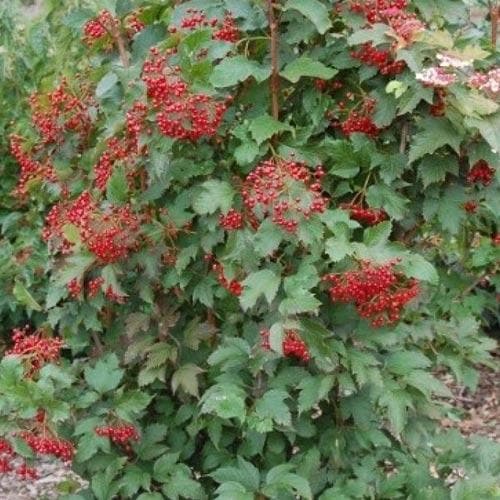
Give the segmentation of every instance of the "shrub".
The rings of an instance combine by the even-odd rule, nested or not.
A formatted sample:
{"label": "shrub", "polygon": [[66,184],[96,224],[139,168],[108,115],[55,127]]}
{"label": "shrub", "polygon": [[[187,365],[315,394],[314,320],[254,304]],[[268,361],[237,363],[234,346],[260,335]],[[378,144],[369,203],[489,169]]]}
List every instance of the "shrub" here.
{"label": "shrub", "polygon": [[[73,461],[74,468],[90,480],[90,489],[70,498],[213,498],[226,499],[277,498],[447,498],[494,497],[499,449],[485,440],[464,441],[457,433],[438,432],[448,390],[433,374],[435,367],[448,367],[459,381],[474,389],[478,379],[473,365],[489,362],[494,342],[479,334],[496,313],[498,222],[498,70],[492,69],[493,50],[480,25],[463,27],[468,11],[462,2],[331,2],[317,0],[269,2],[211,1],[179,3],[145,1],[135,10],[121,0],[88,18],[85,11],[74,11],[63,21],[77,32],[88,54],[50,88],[43,88],[30,97],[32,127],[11,135],[11,151],[21,170],[15,193],[19,203],[47,207],[43,230],[36,233],[47,246],[47,289],[18,281],[16,297],[30,310],[39,310],[27,328],[18,328],[0,366],[2,445],[5,469],[14,455],[28,459],[19,475],[31,476],[33,456],[42,453]],[[458,480],[463,468],[469,480]]]}

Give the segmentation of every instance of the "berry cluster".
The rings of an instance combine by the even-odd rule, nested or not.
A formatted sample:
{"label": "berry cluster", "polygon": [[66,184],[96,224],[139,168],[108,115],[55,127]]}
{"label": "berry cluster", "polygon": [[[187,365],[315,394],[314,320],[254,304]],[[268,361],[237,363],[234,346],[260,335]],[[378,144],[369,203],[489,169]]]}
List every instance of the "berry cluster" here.
{"label": "berry cluster", "polygon": [[26,480],[30,479],[31,480],[35,480],[39,478],[39,475],[35,468],[29,466],[25,463],[24,463],[17,467],[15,471],[18,476],[22,479]]}
{"label": "berry cluster", "polygon": [[72,249],[72,243],[65,238],[64,231],[66,225],[71,224],[78,229],[81,241],[85,244],[89,251],[96,255],[100,262],[104,264],[113,263],[126,257],[129,253],[137,248],[137,233],[140,225],[138,217],[132,213],[130,206],[110,207],[104,210],[99,209],[88,192],[84,192],[76,199],[71,202],[62,202],[52,207],[46,218],[46,224],[42,235],[46,241],[51,241],[55,250],[66,254]]}
{"label": "berry cluster", "polygon": [[383,209],[373,208],[363,208],[361,205],[353,203],[343,203],[339,205],[340,208],[349,212],[350,218],[359,222],[364,225],[368,226],[372,226],[377,224],[383,221],[388,219],[388,215]]}
{"label": "berry cluster", "polygon": [[136,13],[132,13],[126,17],[124,22],[127,32],[128,36],[131,38],[136,34],[141,31],[145,28],[145,23],[140,20],[139,16],[139,12],[134,12]]}
{"label": "berry cluster", "polygon": [[52,338],[44,337],[42,331],[36,329],[33,333],[29,333],[30,329],[27,325],[26,327],[13,329],[12,334],[13,345],[10,349],[6,351],[6,355],[21,357],[25,364],[27,377],[31,377],[37,373],[46,363],[55,362],[59,359],[61,350],[63,346],[63,341],[58,338]]}
{"label": "berry cluster", "polygon": [[244,223],[243,215],[239,212],[234,209],[230,209],[226,214],[221,214],[219,218],[219,224],[221,228],[227,231],[232,231],[240,229],[243,227]]}
{"label": "berry cluster", "polygon": [[120,424],[118,425],[110,425],[98,427],[95,428],[95,433],[99,436],[104,437],[108,437],[112,442],[121,447],[129,454],[132,454],[131,441],[138,441],[140,437],[136,427],[130,424]]}
{"label": "berry cluster", "polygon": [[400,39],[400,45],[403,41],[405,45],[412,43],[416,34],[425,28],[424,24],[418,19],[415,14],[406,10],[409,4],[409,0],[371,0],[359,1],[350,1],[350,10],[364,16],[367,22],[371,24],[382,22],[388,24]]}
{"label": "berry cluster", "polygon": [[[226,13],[221,23],[217,18],[207,19],[206,15],[201,11],[196,9],[187,9],[185,17],[181,20],[180,29],[185,30],[193,30],[201,28],[214,28],[212,39],[234,43],[240,39],[240,34],[234,18],[230,12]],[[178,30],[174,25],[168,29],[170,33],[174,33]]]}
{"label": "berry cluster", "polygon": [[173,54],[172,50],[163,55],[154,47],[151,51],[151,57],[144,63],[142,78],[146,86],[147,93],[157,111],[156,119],[158,127],[163,135],[177,139],[196,141],[203,137],[210,137],[216,134],[227,108],[227,104],[216,100],[207,94],[194,94],[189,91],[186,83],[181,79],[179,67],[169,64],[170,58]]}
{"label": "berry cluster", "polygon": [[224,288],[231,294],[235,296],[240,296],[243,290],[241,283],[237,280],[233,279],[229,281],[225,276],[224,269],[221,263],[215,261],[212,264],[212,270],[217,274],[217,278],[220,285]]}
{"label": "berry cluster", "polygon": [[321,91],[319,92],[324,92],[330,89],[333,90],[338,90],[342,88],[344,86],[342,82],[338,80],[329,81],[318,78],[314,80],[314,84],[317,90]]}
{"label": "berry cluster", "polygon": [[493,245],[498,246],[500,246],[500,233],[498,233],[494,235],[491,240]]}
{"label": "berry cluster", "polygon": [[[304,362],[308,362],[310,359],[310,355],[308,347],[295,330],[286,330],[282,343],[282,349],[285,357],[292,357]],[[264,350],[270,350],[270,343],[269,338],[270,332],[267,328],[260,331],[261,341],[261,348]]]}
{"label": "berry cluster", "polygon": [[39,455],[51,455],[62,460],[62,461],[69,462],[73,459],[74,451],[73,445],[68,441],[57,438],[39,435],[29,431],[23,431],[18,434],[28,445],[33,451],[35,453]]}
{"label": "berry cluster", "polygon": [[335,302],[354,303],[358,313],[363,318],[370,319],[372,326],[379,327],[397,322],[400,318],[401,309],[419,293],[419,284],[417,280],[408,278],[401,273],[395,270],[396,262],[392,261],[383,265],[375,265],[370,262],[362,261],[358,269],[338,274],[325,275],[324,280],[331,284],[329,291],[331,299]]}
{"label": "berry cluster", "polygon": [[119,25],[119,20],[115,17],[107,10],[102,10],[95,18],[91,19],[85,23],[83,30],[84,33],[83,40],[88,46],[93,46],[96,42],[101,42],[105,43],[106,48],[110,48],[113,44],[113,35],[116,31]]}
{"label": "berry cluster", "polygon": [[226,13],[222,22],[222,24],[213,34],[213,39],[233,43],[237,42],[240,38],[240,33],[237,26],[234,18],[231,13]]}
{"label": "berry cluster", "polygon": [[38,181],[46,181],[55,183],[57,179],[54,169],[49,162],[42,164],[23,151],[22,144],[22,138],[14,134],[10,138],[10,152],[17,162],[20,168],[20,174],[18,182],[13,194],[20,199],[24,199],[28,194],[30,185]]}
{"label": "berry cluster", "polygon": [[380,133],[380,129],[374,123],[372,116],[375,104],[374,99],[366,99],[360,111],[359,112],[354,109],[350,111],[346,119],[339,125],[342,131],[347,137],[354,133],[362,133],[370,137],[375,137]]}
{"label": "berry cluster", "polygon": [[102,288],[103,282],[104,284],[104,279],[101,277],[90,279],[87,285],[87,293],[89,298],[92,298],[96,296]]}
{"label": "berry cluster", "polygon": [[93,168],[95,184],[99,190],[105,190],[109,179],[112,175],[115,164],[119,162],[127,166],[131,174],[134,175],[134,166],[139,156],[147,153],[146,148],[139,145],[139,138],[144,129],[148,109],[144,103],[137,101],[133,105],[126,113],[126,128],[123,138],[111,137],[107,142],[107,148],[101,155]]}
{"label": "berry cluster", "polygon": [[495,169],[488,164],[484,159],[480,159],[472,167],[469,172],[467,176],[467,182],[470,184],[480,183],[484,186],[488,186],[492,182],[495,171]]}
{"label": "berry cluster", "polygon": [[407,64],[403,61],[395,61],[389,50],[378,49],[373,46],[372,42],[366,42],[357,50],[351,52],[351,56],[367,65],[376,67],[382,75],[396,75],[401,73],[405,68]]}
{"label": "berry cluster", "polygon": [[76,278],[75,278],[68,282],[66,286],[70,297],[74,298],[78,298],[80,295],[82,291],[82,285],[80,280]]}
{"label": "berry cluster", "polygon": [[259,164],[246,178],[243,186],[242,195],[245,206],[251,215],[259,219],[271,216],[273,223],[279,226],[289,233],[294,233],[297,229],[300,220],[309,218],[312,214],[325,212],[329,201],[323,196],[321,181],[325,173],[322,167],[317,167],[313,174],[304,163],[279,159],[270,159]]}
{"label": "berry cluster", "polygon": [[[63,80],[59,86],[52,91],[44,94],[34,93],[30,98],[30,104],[32,112],[32,122],[37,129],[44,143],[60,143],[64,138],[64,133],[70,131],[79,134],[82,139],[88,136],[90,132],[92,123],[88,109],[90,102],[90,97],[85,96],[85,101],[75,95],[69,90],[67,81]],[[87,94],[82,88],[82,96]]]}
{"label": "berry cluster", "polygon": [[472,214],[476,213],[479,206],[478,202],[474,200],[469,200],[463,204],[463,207],[466,212]]}

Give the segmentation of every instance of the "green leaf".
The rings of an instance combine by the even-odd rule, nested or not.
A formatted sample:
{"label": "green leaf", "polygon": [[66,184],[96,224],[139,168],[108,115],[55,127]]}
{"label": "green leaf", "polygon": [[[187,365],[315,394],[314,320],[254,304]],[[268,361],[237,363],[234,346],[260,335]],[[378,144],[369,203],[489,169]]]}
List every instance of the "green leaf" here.
{"label": "green leaf", "polygon": [[270,68],[263,67],[256,62],[250,60],[243,56],[239,55],[237,56],[224,58],[220,64],[215,67],[210,79],[213,86],[222,88],[232,86],[244,81],[252,75],[258,83],[265,80],[270,76],[271,72]]}
{"label": "green leaf", "polygon": [[218,487],[215,493],[217,494],[216,500],[254,500],[255,496],[253,492],[248,492],[245,487],[241,484],[233,481],[229,481],[224,483]]}
{"label": "green leaf", "polygon": [[249,129],[254,140],[260,145],[266,140],[283,131],[292,131],[293,128],[276,120],[267,114],[264,114],[254,119],[250,122]]}
{"label": "green leaf", "polygon": [[125,203],[128,199],[128,183],[124,168],[119,167],[115,168],[112,174],[107,183],[106,192],[108,200],[112,203],[119,204]]}
{"label": "green leaf", "polygon": [[481,119],[470,117],[465,119],[466,126],[478,129],[480,133],[497,155],[500,151],[500,113],[497,113],[491,116],[481,118]]}
{"label": "green leaf", "polygon": [[233,154],[237,164],[241,166],[245,166],[253,162],[259,153],[259,148],[257,144],[253,141],[247,140],[234,149]]}
{"label": "green leaf", "polygon": [[115,73],[111,71],[106,74],[99,82],[97,85],[95,93],[97,98],[101,99],[107,96],[113,88],[118,82],[118,77]]}
{"label": "green leaf", "polygon": [[114,400],[114,407],[117,415],[124,420],[130,420],[146,408],[154,397],[141,391],[137,390],[135,391],[131,391],[125,392]]}
{"label": "green leaf", "polygon": [[391,221],[384,221],[376,225],[365,229],[363,237],[363,241],[367,246],[372,247],[383,245],[387,243],[392,232],[392,225]]}
{"label": "green leaf", "polygon": [[325,5],[318,0],[309,0],[305,1],[301,0],[288,0],[283,8],[285,11],[293,9],[299,11],[303,16],[307,18],[315,25],[317,30],[320,34],[324,34],[332,25],[329,12]]}
{"label": "green leaf", "polygon": [[275,389],[267,391],[256,403],[255,408],[255,415],[260,419],[264,420],[269,419],[273,421],[278,425],[289,426],[291,425],[291,413],[286,403],[284,402],[289,396],[286,391]]}
{"label": "green leaf", "polygon": [[208,180],[200,187],[202,188],[193,203],[193,207],[196,212],[201,215],[211,214],[215,212],[219,209],[225,213],[231,208],[234,195],[234,191],[231,185],[225,181],[215,180]]}
{"label": "green leaf", "polygon": [[187,363],[176,370],[172,377],[171,384],[174,395],[179,386],[188,394],[199,397],[199,385],[197,376],[204,372],[203,369],[191,363]]}
{"label": "green leaf", "polygon": [[459,170],[459,166],[457,158],[451,155],[441,156],[443,155],[434,154],[436,155],[426,155],[418,165],[418,173],[419,177],[422,181],[424,188],[427,188],[430,184],[444,181],[448,173],[455,175],[458,175]]}
{"label": "green leaf", "polygon": [[435,267],[422,256],[418,254],[411,254],[402,258],[402,262],[399,266],[403,271],[406,276],[415,278],[422,281],[426,281],[432,284],[437,285],[439,281],[439,276]]}
{"label": "green leaf", "polygon": [[264,269],[265,270],[258,271],[249,275],[242,283],[244,287],[243,292],[240,297],[240,303],[243,309],[247,310],[254,306],[261,295],[264,295],[269,304],[273,301],[278,291],[281,281],[280,277],[270,270]]}
{"label": "green leaf", "polygon": [[312,409],[319,401],[327,397],[335,382],[335,378],[332,376],[321,377],[323,376],[308,376],[301,381],[298,387],[300,391],[298,398],[298,409],[299,415],[305,411]]}
{"label": "green leaf", "polygon": [[260,226],[254,236],[254,249],[260,256],[265,257],[272,254],[279,246],[283,238],[283,233],[267,217]]}
{"label": "green leaf", "polygon": [[408,394],[408,393],[402,390],[395,390],[393,391],[385,390],[379,400],[379,402],[383,407],[387,408],[387,414],[391,427],[392,432],[397,436],[399,436],[406,426],[408,415],[407,408],[411,406],[411,399]]}
{"label": "green leaf", "polygon": [[336,69],[330,68],[318,61],[305,56],[302,56],[286,65],[280,74],[292,83],[297,83],[301,77],[310,77],[319,78],[324,80],[328,80],[334,77],[338,72]]}
{"label": "green leaf", "polygon": [[85,379],[89,386],[101,394],[113,390],[117,388],[123,378],[124,370],[120,369],[118,358],[115,354],[110,354],[97,361],[94,367],[87,367],[84,371]]}
{"label": "green leaf", "polygon": [[393,373],[400,375],[404,375],[409,373],[414,369],[423,368],[427,368],[431,366],[431,363],[429,359],[419,351],[400,351],[390,355],[386,361],[386,368]]}
{"label": "green leaf", "polygon": [[258,469],[254,465],[240,457],[238,457],[238,467],[230,466],[220,467],[209,475],[219,483],[235,482],[245,487],[245,491],[258,492],[260,484],[260,474]]}
{"label": "green leaf", "polygon": [[329,257],[331,262],[338,262],[348,255],[351,255],[353,251],[352,245],[350,243],[346,235],[341,234],[325,241],[325,252]]}
{"label": "green leaf", "polygon": [[453,397],[446,385],[437,379],[428,372],[421,370],[413,370],[412,372],[405,376],[405,381],[410,385],[416,388],[429,398],[433,392],[434,393],[443,397]]}
{"label": "green leaf", "polygon": [[21,304],[33,310],[37,311],[41,311],[42,309],[41,305],[36,301],[26,287],[20,282],[16,281],[13,288],[13,294],[17,301]]}
{"label": "green leaf", "polygon": [[223,419],[238,418],[241,422],[245,421],[246,415],[245,399],[246,395],[240,387],[231,383],[219,383],[209,388],[203,395],[201,401],[202,404],[201,409],[201,413],[214,413]]}
{"label": "green leaf", "polygon": [[300,314],[305,312],[317,314],[321,303],[311,292],[298,289],[292,297],[288,297],[281,302],[279,308],[279,312],[284,316]]}
{"label": "green leaf", "polygon": [[462,139],[461,135],[446,118],[429,118],[422,121],[420,125],[421,131],[414,135],[411,142],[409,154],[409,162],[411,163],[427,154],[431,154],[440,148],[447,145],[451,147],[454,151],[458,153]]}
{"label": "green leaf", "polygon": [[375,45],[377,45],[388,41],[388,37],[386,35],[389,31],[388,25],[381,23],[377,23],[372,25],[368,28],[361,29],[356,31],[349,36],[347,41],[349,45],[356,45],[363,44],[367,42],[371,42]]}
{"label": "green leaf", "polygon": [[383,208],[392,219],[399,220],[403,219],[406,214],[409,200],[385,184],[374,184],[367,190],[366,199],[370,206],[378,208]]}
{"label": "green leaf", "polygon": [[175,453],[167,453],[163,455],[158,459],[154,462],[153,471],[154,479],[160,482],[165,482],[169,480],[171,475],[174,471],[175,467],[178,462],[180,454],[179,452]]}

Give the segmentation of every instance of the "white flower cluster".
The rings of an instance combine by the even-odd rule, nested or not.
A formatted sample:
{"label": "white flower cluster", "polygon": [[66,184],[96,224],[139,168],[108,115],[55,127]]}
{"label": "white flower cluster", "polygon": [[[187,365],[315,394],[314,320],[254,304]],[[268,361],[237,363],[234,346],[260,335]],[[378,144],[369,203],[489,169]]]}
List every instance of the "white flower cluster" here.
{"label": "white flower cluster", "polygon": [[437,58],[439,62],[439,66],[446,68],[450,67],[460,69],[470,68],[473,64],[473,59],[468,60],[464,60],[450,55],[444,54],[437,54]]}
{"label": "white flower cluster", "polygon": [[443,68],[437,66],[433,66],[425,69],[415,75],[417,80],[421,81],[423,84],[435,87],[446,87],[454,83],[457,79],[456,75],[451,73],[447,73]]}
{"label": "white flower cluster", "polygon": [[470,78],[468,82],[471,87],[493,94],[498,94],[500,91],[500,68],[495,68],[484,74],[476,72]]}

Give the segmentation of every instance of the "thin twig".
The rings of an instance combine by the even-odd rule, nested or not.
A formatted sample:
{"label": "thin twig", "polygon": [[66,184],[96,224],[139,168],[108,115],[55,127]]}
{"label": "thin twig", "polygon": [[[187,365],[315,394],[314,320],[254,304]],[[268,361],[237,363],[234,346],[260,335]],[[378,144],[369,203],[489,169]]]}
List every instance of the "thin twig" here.
{"label": "thin twig", "polygon": [[91,335],[94,342],[97,354],[100,358],[103,355],[104,351],[103,345],[98,335],[95,331],[92,331]]}
{"label": "thin twig", "polygon": [[279,45],[278,24],[274,10],[275,8],[273,0],[268,0],[268,18],[270,29],[271,72],[270,86],[272,105],[272,115],[274,119],[279,120],[279,92],[280,88],[279,67]]}

